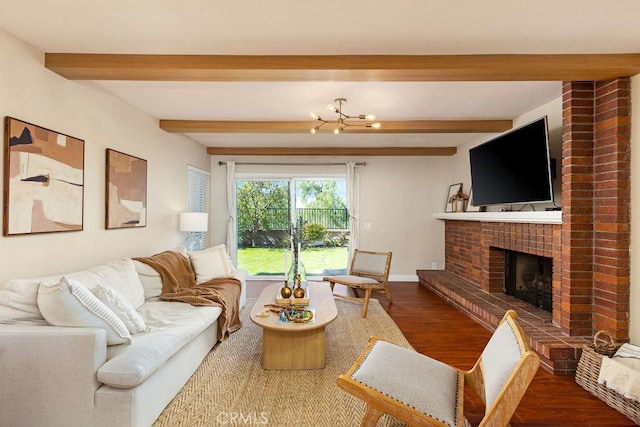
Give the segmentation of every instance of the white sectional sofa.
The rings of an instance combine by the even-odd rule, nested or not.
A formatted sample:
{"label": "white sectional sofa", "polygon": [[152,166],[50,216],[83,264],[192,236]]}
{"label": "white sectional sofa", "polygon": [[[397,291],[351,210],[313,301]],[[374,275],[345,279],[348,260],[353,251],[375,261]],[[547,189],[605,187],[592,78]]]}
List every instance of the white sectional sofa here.
{"label": "white sectional sofa", "polygon": [[[222,308],[209,306],[193,306],[185,303],[161,301],[157,298],[163,286],[159,275],[147,265],[131,259],[122,259],[81,271],[62,275],[29,279],[12,279],[0,285],[0,426],[149,426],[184,385],[219,339],[217,322]],[[58,292],[62,287],[72,294],[76,283],[82,283],[89,289],[104,286],[117,290],[131,305],[149,329],[132,335],[121,344],[108,345],[108,341],[121,338],[116,331],[97,327],[79,327],[53,326],[46,321],[39,307],[44,308],[45,292]],[[246,272],[236,270],[231,274],[242,282],[240,308],[246,300]],[[50,307],[46,311],[57,311],[57,307]]]}

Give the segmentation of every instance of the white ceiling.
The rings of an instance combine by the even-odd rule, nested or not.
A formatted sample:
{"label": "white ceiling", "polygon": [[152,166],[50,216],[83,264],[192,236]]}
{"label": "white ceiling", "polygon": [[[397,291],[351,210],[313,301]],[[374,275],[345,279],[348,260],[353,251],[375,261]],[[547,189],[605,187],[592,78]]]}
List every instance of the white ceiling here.
{"label": "white ceiling", "polygon": [[[338,1],[308,2],[297,0],[238,0],[225,2],[209,0],[111,0],[103,2],[80,0],[0,0],[0,27],[44,52],[87,53],[270,55],[357,55],[374,54],[395,55],[523,53],[640,53],[640,0],[456,0]],[[375,113],[378,120],[512,119],[562,95],[559,82],[214,82],[154,82],[102,81],[97,84],[158,119],[230,120],[308,120],[310,111],[326,113],[325,106],[339,96],[349,99],[343,110],[349,114]],[[235,134],[191,134],[205,146],[296,146],[300,145],[399,146],[458,146],[478,134],[381,134],[377,135]]]}

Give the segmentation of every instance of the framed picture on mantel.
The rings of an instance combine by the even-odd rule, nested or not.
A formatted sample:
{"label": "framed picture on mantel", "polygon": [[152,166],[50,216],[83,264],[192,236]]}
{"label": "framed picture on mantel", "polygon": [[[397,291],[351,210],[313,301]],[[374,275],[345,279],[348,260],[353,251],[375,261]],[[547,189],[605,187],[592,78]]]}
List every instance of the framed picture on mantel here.
{"label": "framed picture on mantel", "polygon": [[[449,186],[446,202],[445,208],[445,212],[452,212],[463,211],[464,209],[457,210],[456,203],[458,199],[458,195],[462,193],[463,183],[457,183]],[[464,204],[464,197],[463,202]]]}
{"label": "framed picture on mantel", "polygon": [[466,209],[467,212],[479,212],[483,211],[484,207],[480,206],[475,206],[473,203],[473,188],[471,188],[469,192],[469,196]]}

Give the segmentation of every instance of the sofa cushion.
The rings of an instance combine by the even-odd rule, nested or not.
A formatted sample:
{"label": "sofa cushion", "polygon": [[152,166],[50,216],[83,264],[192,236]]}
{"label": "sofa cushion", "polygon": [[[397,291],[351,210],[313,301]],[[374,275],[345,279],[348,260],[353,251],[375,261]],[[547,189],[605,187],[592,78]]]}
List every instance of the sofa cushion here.
{"label": "sofa cushion", "polygon": [[137,334],[147,332],[149,329],[144,320],[136,311],[122,294],[113,288],[100,284],[98,284],[91,292],[114,313],[124,324],[131,334]]}
{"label": "sofa cushion", "polygon": [[40,283],[55,283],[60,280],[60,276],[55,277],[44,277],[37,279],[11,279],[0,284],[0,324],[25,323],[31,323],[35,325],[47,325],[37,305],[37,294]]}
{"label": "sofa cushion", "polygon": [[221,278],[232,277],[236,271],[230,260],[229,255],[224,244],[213,246],[200,251],[189,252],[189,257],[194,271],[196,275],[196,282],[201,283],[216,278]]}
{"label": "sofa cushion", "polygon": [[221,307],[207,306],[193,306],[186,303],[170,301],[148,301],[137,310],[145,320],[150,329],[147,333],[134,336],[132,344],[128,346],[121,346],[109,347],[107,357],[108,361],[98,369],[97,377],[99,381],[113,387],[120,388],[131,388],[140,384],[160,367],[183,347],[217,320],[222,311]]}
{"label": "sofa cushion", "polygon": [[49,324],[56,326],[87,327],[95,327],[104,329],[107,333],[107,345],[113,345],[125,343],[131,343],[131,335],[121,320],[104,304],[97,298],[82,284],[75,280],[64,277],[56,284],[42,284],[38,290],[37,301],[40,311]]}
{"label": "sofa cushion", "polygon": [[159,297],[162,292],[162,279],[159,273],[152,267],[142,262],[135,260],[133,260],[135,268],[138,274],[139,278],[144,290],[145,299]]}
{"label": "sofa cushion", "polygon": [[[159,273],[152,267],[142,262],[133,259],[134,266],[144,290],[145,299],[149,299],[159,297],[162,292],[162,279]],[[185,246],[180,246],[172,250],[181,254],[188,258],[189,256]]]}
{"label": "sofa cushion", "polygon": [[[40,283],[51,284],[59,283],[63,274],[29,279],[10,279],[0,285],[0,323],[23,323],[46,324],[37,304],[37,296]],[[144,290],[131,259],[121,259],[76,272],[65,274],[67,278],[78,280],[90,289],[100,283],[114,288],[124,295],[134,308],[139,307],[144,301]]]}
{"label": "sofa cushion", "polygon": [[129,302],[136,309],[144,303],[144,290],[134,266],[133,261],[129,258],[122,259],[113,261],[74,273],[66,274],[67,277],[75,279],[86,285],[89,289],[93,289],[97,284],[102,284],[113,288],[120,292]]}

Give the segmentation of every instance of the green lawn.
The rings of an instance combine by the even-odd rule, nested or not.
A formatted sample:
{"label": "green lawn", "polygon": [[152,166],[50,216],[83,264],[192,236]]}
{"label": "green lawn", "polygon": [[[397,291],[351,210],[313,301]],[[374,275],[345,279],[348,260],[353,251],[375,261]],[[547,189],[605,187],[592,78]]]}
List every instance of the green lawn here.
{"label": "green lawn", "polygon": [[[261,248],[245,248],[237,250],[238,258],[238,268],[248,271],[250,275],[283,275],[285,259],[283,249]],[[324,270],[330,269],[333,270],[347,268],[348,248],[344,247],[338,248],[310,248],[302,251],[302,262],[308,275],[322,275]]]}

